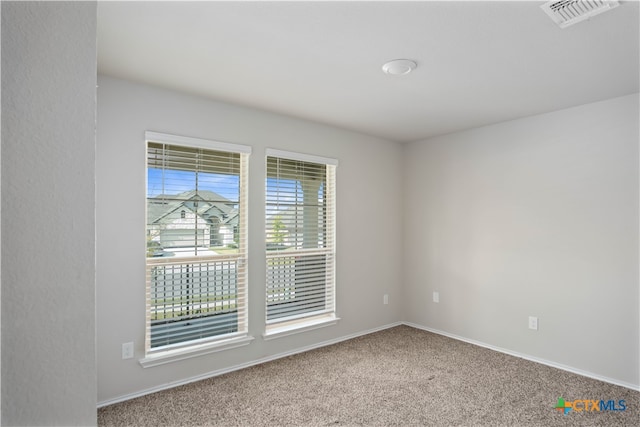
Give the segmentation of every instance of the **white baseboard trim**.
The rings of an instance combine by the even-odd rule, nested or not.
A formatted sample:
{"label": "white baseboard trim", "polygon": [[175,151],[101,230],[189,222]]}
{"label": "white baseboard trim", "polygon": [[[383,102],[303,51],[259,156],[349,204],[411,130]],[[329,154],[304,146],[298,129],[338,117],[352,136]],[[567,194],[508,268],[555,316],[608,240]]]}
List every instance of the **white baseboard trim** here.
{"label": "white baseboard trim", "polygon": [[217,376],[264,363],[327,346],[394,327],[402,325],[403,321],[394,323],[329,340],[269,356],[263,358],[240,364],[212,371],[196,376],[177,381],[167,383],[154,387],[99,402],[96,406],[99,408],[122,402],[153,393]]}
{"label": "white baseboard trim", "polygon": [[463,337],[443,331],[428,327],[409,322],[399,322],[403,325],[423,330],[482,347],[499,352],[548,366],[569,372],[601,381],[631,389],[636,391],[640,391],[640,385],[633,384],[603,376],[562,364],[547,360],[531,356],[495,346],[474,340]]}

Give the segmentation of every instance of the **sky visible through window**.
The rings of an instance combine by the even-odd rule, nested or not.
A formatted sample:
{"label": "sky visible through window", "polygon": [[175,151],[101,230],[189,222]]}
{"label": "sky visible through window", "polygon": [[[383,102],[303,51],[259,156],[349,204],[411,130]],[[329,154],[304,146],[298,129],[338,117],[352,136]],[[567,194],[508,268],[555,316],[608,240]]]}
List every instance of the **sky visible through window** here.
{"label": "sky visible through window", "polygon": [[[152,198],[163,194],[168,195],[175,195],[196,189],[196,172],[180,170],[173,170],[154,168],[147,168],[147,197]],[[231,201],[238,201],[239,195],[239,175],[219,174],[204,172],[197,172],[197,190],[211,191]]]}
{"label": "sky visible through window", "polygon": [[[147,168],[147,197],[151,198],[163,195],[175,195],[196,189],[196,172],[192,171],[151,168]],[[277,214],[279,204],[284,204],[283,208],[297,204],[302,204],[303,194],[300,182],[295,180],[267,178],[267,186],[266,193],[267,203],[272,208],[268,210],[267,215]],[[198,190],[212,191],[231,201],[238,201],[239,193],[239,176],[235,175],[198,172],[197,181]],[[318,193],[318,199],[321,203],[324,188],[322,184]],[[289,189],[283,193],[279,192],[283,187]]]}

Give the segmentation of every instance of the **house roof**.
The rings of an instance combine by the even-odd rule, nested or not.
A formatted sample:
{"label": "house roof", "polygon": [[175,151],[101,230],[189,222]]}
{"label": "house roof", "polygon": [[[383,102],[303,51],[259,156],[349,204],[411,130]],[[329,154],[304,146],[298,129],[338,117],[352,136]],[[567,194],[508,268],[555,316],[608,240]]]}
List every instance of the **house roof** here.
{"label": "house roof", "polygon": [[[163,194],[147,199],[147,224],[154,224],[161,223],[163,219],[167,217],[178,210],[186,209],[197,214],[205,220],[211,223],[213,218],[217,219],[219,223],[228,224],[237,222],[238,211],[235,207],[236,203],[214,192],[205,190],[193,190],[173,195],[167,195]],[[194,202],[198,202],[197,206]]]}
{"label": "house roof", "polygon": [[232,201],[215,192],[207,190],[191,190],[176,194],[161,194],[153,197],[152,199],[184,200],[188,200],[193,198],[195,196],[199,196],[201,200],[221,202],[228,203]]}

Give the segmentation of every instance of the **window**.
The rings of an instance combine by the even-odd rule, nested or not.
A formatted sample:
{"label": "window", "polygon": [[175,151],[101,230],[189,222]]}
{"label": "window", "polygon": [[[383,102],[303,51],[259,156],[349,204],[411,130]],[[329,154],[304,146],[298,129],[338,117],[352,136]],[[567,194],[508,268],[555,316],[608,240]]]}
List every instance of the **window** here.
{"label": "window", "polygon": [[147,213],[146,236],[147,243],[146,262],[146,355],[212,342],[225,342],[247,335],[246,279],[247,273],[247,252],[246,199],[248,147],[147,132]]}
{"label": "window", "polygon": [[266,291],[266,310],[267,336],[336,321],[335,310],[335,172],[338,163],[334,160],[267,149],[266,180],[266,262],[267,266]]}

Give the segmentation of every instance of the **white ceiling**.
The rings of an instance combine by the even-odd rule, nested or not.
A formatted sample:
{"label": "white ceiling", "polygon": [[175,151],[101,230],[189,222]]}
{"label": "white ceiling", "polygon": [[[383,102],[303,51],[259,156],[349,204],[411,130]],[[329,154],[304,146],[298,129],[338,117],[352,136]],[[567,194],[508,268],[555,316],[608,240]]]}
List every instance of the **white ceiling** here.
{"label": "white ceiling", "polygon": [[[228,102],[320,122],[395,141],[404,142],[629,94],[639,92],[639,2],[621,2],[619,8],[561,30],[539,7],[543,2],[428,1],[422,2],[305,2],[98,2],[98,73],[165,87]],[[388,76],[381,72],[382,63],[399,57],[416,60],[418,68],[407,76]]]}

